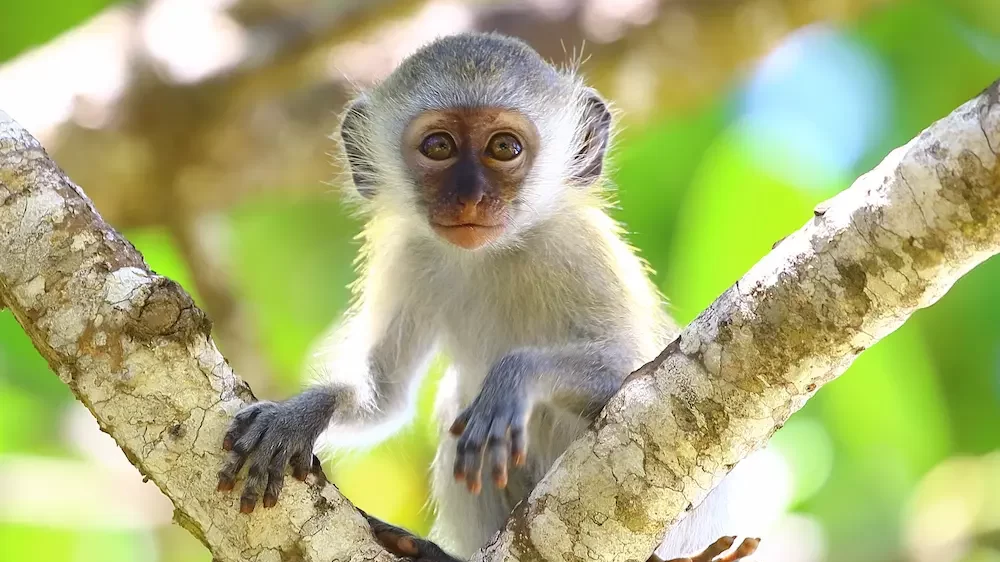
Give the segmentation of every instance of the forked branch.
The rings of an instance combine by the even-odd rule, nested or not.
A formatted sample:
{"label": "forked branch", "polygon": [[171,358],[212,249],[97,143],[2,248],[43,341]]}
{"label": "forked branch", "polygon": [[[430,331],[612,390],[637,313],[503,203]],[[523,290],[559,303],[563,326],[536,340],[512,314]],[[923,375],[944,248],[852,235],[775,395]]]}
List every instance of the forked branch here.
{"label": "forked branch", "polygon": [[[916,310],[934,303],[960,276],[1000,250],[1000,86],[999,82],[893,153],[779,245],[697,319],[660,356],[633,375],[591,432],[572,446],[479,559],[559,562],[569,557],[612,561],[645,560],[667,525],[674,524],[689,504],[698,503],[735,463],[766,442],[767,438],[822,385],[841,374],[858,354],[900,326]],[[238,513],[236,498],[214,493],[216,471],[222,461],[221,441],[229,416],[252,397],[215,348],[205,316],[177,284],[151,272],[137,251],[104,222],[80,189],[67,178],[25,130],[0,113],[0,295],[50,365],[118,443],[130,460],[174,502],[176,521],[200,538],[219,561],[253,560],[319,562],[392,559],[372,538],[364,519],[331,485],[308,487],[289,479],[280,505],[247,517]]]}

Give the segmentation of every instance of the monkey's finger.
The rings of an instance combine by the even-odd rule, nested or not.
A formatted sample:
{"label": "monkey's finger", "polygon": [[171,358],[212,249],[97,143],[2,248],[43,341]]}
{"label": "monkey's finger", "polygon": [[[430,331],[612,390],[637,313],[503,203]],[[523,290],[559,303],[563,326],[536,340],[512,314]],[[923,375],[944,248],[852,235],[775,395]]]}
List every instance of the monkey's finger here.
{"label": "monkey's finger", "polygon": [[415,557],[419,555],[419,551],[413,538],[409,536],[403,535],[390,531],[380,532],[375,534],[377,540],[388,550],[397,556],[402,557]]}
{"label": "monkey's finger", "polygon": [[410,558],[419,556],[420,552],[417,542],[411,534],[402,529],[365,514],[374,535],[379,542],[388,550],[397,556]]}
{"label": "monkey's finger", "polygon": [[511,455],[514,466],[523,466],[526,462],[526,454],[527,444],[525,428],[521,425],[515,425],[510,428],[511,448]]}
{"label": "monkey's finger", "polygon": [[724,555],[717,559],[717,562],[737,562],[753,554],[757,549],[760,542],[760,538],[746,538],[734,551]]}
{"label": "monkey's finger", "polygon": [[466,482],[468,490],[474,494],[479,494],[482,488],[482,469],[486,448],[482,446],[466,450],[466,458],[465,465],[467,469],[466,476]]}
{"label": "monkey's finger", "polygon": [[316,480],[315,485],[323,485],[327,482],[327,478],[323,470],[322,463],[316,455],[312,455],[312,468],[311,473],[315,478]]}
{"label": "monkey's finger", "polygon": [[454,477],[457,481],[466,481],[466,484],[470,491],[473,491],[474,484],[469,480],[473,477],[472,474],[476,445],[469,442],[464,435],[458,443],[453,473]]}
{"label": "monkey's finger", "polygon": [[291,465],[293,477],[301,481],[305,481],[311,472],[312,468],[311,456],[308,451],[302,451],[291,456],[288,463]]}
{"label": "monkey's finger", "polygon": [[456,481],[464,481],[466,473],[465,464],[465,457],[464,452],[460,447],[456,454],[453,469],[453,476]]}
{"label": "monkey's finger", "polygon": [[217,491],[230,491],[234,488],[236,477],[245,463],[247,457],[234,452],[230,452],[227,460],[223,467],[218,473],[218,479]]}
{"label": "monkey's finger", "polygon": [[497,487],[502,489],[506,487],[508,480],[508,453],[510,446],[508,440],[504,439],[492,442],[489,448],[491,459],[492,477]]}
{"label": "monkey's finger", "polygon": [[509,432],[509,421],[502,418],[495,418],[490,429],[488,443],[488,451],[491,461],[492,477],[498,488],[504,488],[508,480],[508,464],[509,452],[511,448],[511,442],[508,436]]}
{"label": "monkey's finger", "polygon": [[284,482],[284,469],[289,461],[289,455],[283,450],[279,450],[272,458],[268,467],[267,476],[267,481],[263,498],[263,506],[267,508],[275,507]]}
{"label": "monkey's finger", "polygon": [[240,499],[240,511],[243,513],[251,513],[255,508],[260,492],[266,485],[268,476],[268,472],[267,465],[258,459],[254,459],[250,466],[242,495]]}
{"label": "monkey's finger", "polygon": [[231,447],[232,452],[244,457],[248,457],[260,444],[264,436],[268,429],[268,423],[251,423],[245,430],[245,431],[235,442]]}
{"label": "monkey's finger", "polygon": [[456,455],[453,473],[456,480],[464,480],[469,470],[471,470],[471,465],[466,462],[472,458],[466,454],[468,450],[479,447],[474,440],[474,431],[464,432],[459,438],[456,447]]}
{"label": "monkey's finger", "polygon": [[256,418],[260,411],[260,408],[248,407],[236,414],[231,422],[223,440],[223,449],[227,451],[231,451],[234,445],[246,431]]}
{"label": "monkey's finger", "polygon": [[713,562],[715,558],[728,550],[734,543],[737,537],[733,536],[724,536],[719,539],[709,546],[703,551],[692,558],[692,562]]}
{"label": "monkey's finger", "polygon": [[486,443],[488,438],[489,422],[483,423],[481,419],[477,419],[474,423],[469,424],[459,441],[459,454],[463,457],[462,464],[464,477],[468,490],[474,494],[478,494],[481,490],[482,485],[481,476],[483,460],[486,450]]}
{"label": "monkey's finger", "polygon": [[456,437],[461,436],[464,432],[467,426],[471,413],[471,409],[467,409],[459,414],[459,415],[450,427],[449,432]]}
{"label": "monkey's finger", "polygon": [[253,450],[257,448],[266,430],[266,424],[257,424],[251,426],[247,432],[235,442],[230,453],[228,462],[219,473],[219,482],[217,487],[218,491],[228,491],[233,489],[236,476],[242,468]]}

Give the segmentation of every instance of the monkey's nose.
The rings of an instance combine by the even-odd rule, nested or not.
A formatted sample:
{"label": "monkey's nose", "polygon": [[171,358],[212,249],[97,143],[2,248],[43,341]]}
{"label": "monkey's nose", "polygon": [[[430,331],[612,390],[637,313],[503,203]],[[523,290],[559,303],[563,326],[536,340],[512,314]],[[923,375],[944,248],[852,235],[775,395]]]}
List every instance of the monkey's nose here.
{"label": "monkey's nose", "polygon": [[474,223],[478,218],[479,212],[478,201],[473,202],[462,202],[460,210],[456,218],[463,223]]}
{"label": "monkey's nose", "polygon": [[484,196],[484,190],[477,188],[466,190],[460,191],[457,195],[458,202],[465,207],[474,207],[480,203]]}

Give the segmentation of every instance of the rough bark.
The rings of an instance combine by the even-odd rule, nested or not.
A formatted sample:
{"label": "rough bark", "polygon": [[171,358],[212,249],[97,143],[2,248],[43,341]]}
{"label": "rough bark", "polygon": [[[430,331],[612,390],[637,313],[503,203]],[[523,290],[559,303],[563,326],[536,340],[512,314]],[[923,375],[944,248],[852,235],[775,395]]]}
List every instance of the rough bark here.
{"label": "rough bark", "polygon": [[372,539],[366,521],[332,485],[308,487],[294,480],[287,482],[280,506],[249,516],[239,514],[238,496],[215,493],[216,472],[222,462],[221,439],[231,415],[251,398],[250,389],[234,375],[210,337],[210,323],[179,285],[150,271],[140,254],[102,219],[82,191],[50,160],[38,142],[0,110],[0,295],[50,366],[88,408],[146,478],[151,479],[175,503],[175,520],[205,543],[218,561],[388,561],[391,557]]}
{"label": "rough bark", "polygon": [[915,311],[935,303],[962,275],[1000,250],[1000,81],[895,151],[841,194],[817,208],[813,219],[787,238],[694,320],[661,355],[632,375],[589,433],[573,444],[510,520],[500,537],[478,558],[493,561],[644,560],[663,536],[665,528],[679,521],[689,506],[698,504],[738,461],[760,446],[823,385],[840,375],[860,353],[901,326]]}

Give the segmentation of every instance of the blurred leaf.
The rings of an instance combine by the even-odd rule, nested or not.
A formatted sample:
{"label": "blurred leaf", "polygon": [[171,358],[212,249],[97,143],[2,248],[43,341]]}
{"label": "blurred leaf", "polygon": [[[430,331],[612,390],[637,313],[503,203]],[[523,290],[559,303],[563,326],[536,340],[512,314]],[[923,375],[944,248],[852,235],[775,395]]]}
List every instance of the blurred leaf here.
{"label": "blurred leaf", "polygon": [[187,264],[171,235],[163,228],[133,229],[123,234],[143,256],[151,270],[180,284],[192,297],[200,305],[201,300]]}
{"label": "blurred leaf", "polygon": [[845,374],[825,387],[821,396],[816,397],[822,406],[825,422],[843,452],[854,460],[874,459],[891,468],[889,472],[871,474],[871,479],[882,482],[879,493],[892,495],[894,500],[900,500],[925,471],[942,459],[950,451],[948,414],[941,397],[935,370],[921,335],[919,322],[911,321],[861,355]]}
{"label": "blurred leaf", "polygon": [[672,249],[665,290],[672,303],[679,321],[687,323],[746,272],[752,265],[769,252],[775,242],[799,228],[812,216],[812,207],[835,190],[831,187],[804,192],[770,175],[749,158],[747,143],[751,142],[737,126],[724,131],[705,153],[679,213],[678,229]]}
{"label": "blurred leaf", "polygon": [[356,278],[352,265],[359,244],[352,240],[360,228],[333,196],[326,198],[296,200],[264,198],[246,203],[232,212],[235,282],[239,284],[240,293],[251,303],[255,318],[269,355],[276,364],[280,386],[289,392],[298,390],[306,351],[318,335],[338,319],[347,306],[349,295],[348,284]]}
{"label": "blurred leaf", "polygon": [[154,562],[158,557],[150,535],[143,533],[104,531],[92,529],[82,530],[69,530],[22,524],[0,523],[0,558],[3,562],[26,560],[41,562]]}
{"label": "blurred leaf", "polygon": [[0,383],[0,402],[3,406],[0,410],[0,454],[12,452],[40,452],[39,444],[45,442],[54,425],[50,422],[46,422],[46,413],[50,410],[50,406],[14,387]]}
{"label": "blurred leaf", "polygon": [[42,562],[71,561],[76,539],[75,533],[69,531],[15,524],[5,522],[0,524],[0,560],[6,561],[35,560]]}
{"label": "blurred leaf", "polygon": [[[912,0],[892,4],[863,19],[853,33],[857,39],[879,54],[893,84],[895,101],[891,106],[895,124],[857,170],[859,174],[873,167],[891,150],[907,142],[932,123],[977,94],[1000,76],[1000,60],[989,62],[962,36],[956,26],[950,0]],[[981,12],[994,11],[984,6],[998,4],[992,0],[981,1]],[[966,1],[965,12],[971,10],[971,2]]]}
{"label": "blurred leaf", "polygon": [[7,379],[42,400],[55,401],[66,399],[71,395],[66,387],[51,370],[44,359],[40,356],[30,340],[9,310],[2,310],[0,316],[0,381]]}
{"label": "blurred leaf", "polygon": [[619,147],[613,156],[611,170],[621,208],[615,214],[616,218],[624,222],[630,243],[641,249],[641,255],[655,268],[657,281],[663,279],[670,260],[669,250],[672,244],[682,197],[701,161],[702,155],[725,125],[728,109],[724,99],[710,101],[688,115],[660,122],[641,128],[627,129],[618,137]]}
{"label": "blurred leaf", "polygon": [[833,469],[834,447],[832,440],[825,426],[810,412],[801,411],[790,419],[772,438],[768,446],[781,453],[792,472],[794,479],[794,486],[791,501],[793,508],[819,491],[826,483]]}
{"label": "blurred leaf", "polygon": [[12,58],[24,50],[32,48],[52,39],[63,32],[93,16],[106,7],[114,4],[115,0],[6,0],[0,3],[0,62]]}
{"label": "blurred leaf", "polygon": [[983,453],[1000,448],[996,428],[1000,426],[1000,321],[1000,302],[997,298],[997,288],[1000,284],[1000,259],[994,258],[963,277],[935,306],[917,313],[917,318],[926,329],[928,346],[942,378],[940,393],[949,406],[949,415],[953,428],[952,435],[957,453]]}
{"label": "blurred leaf", "polygon": [[51,370],[38,353],[9,310],[0,311],[0,452],[26,452],[49,455],[62,453],[62,446],[50,436],[58,433],[60,412],[65,402],[75,399],[69,389]]}
{"label": "blurred leaf", "polygon": [[373,515],[416,532],[426,534],[432,522],[432,513],[424,508],[429,496],[428,468],[433,458],[434,450],[421,443],[419,431],[412,423],[407,428],[371,450],[363,453],[338,453],[330,464],[330,476],[342,493],[355,504]]}
{"label": "blurred leaf", "polygon": [[[439,356],[432,364],[419,392],[417,410],[414,420],[400,432],[367,452],[342,452],[334,455],[329,474],[338,487],[352,502],[373,515],[395,523],[418,533],[428,532],[433,521],[433,513],[427,503],[430,493],[429,467],[435,455],[440,437],[438,431],[439,424],[434,417],[433,408],[439,381],[448,362]],[[391,483],[392,494],[386,492],[386,483]]]}

